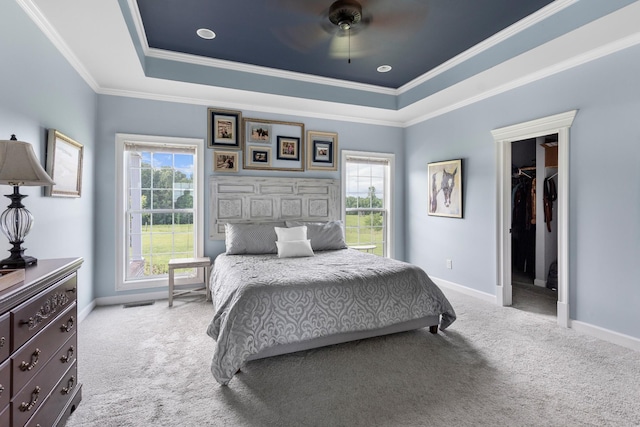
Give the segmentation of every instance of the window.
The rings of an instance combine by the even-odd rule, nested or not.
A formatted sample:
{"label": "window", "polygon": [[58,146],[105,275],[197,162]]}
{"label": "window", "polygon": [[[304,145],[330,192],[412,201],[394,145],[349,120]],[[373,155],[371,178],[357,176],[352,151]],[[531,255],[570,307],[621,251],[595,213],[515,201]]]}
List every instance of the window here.
{"label": "window", "polygon": [[[204,144],[202,140],[153,137],[134,135],[116,135],[118,182],[117,225],[118,231],[117,252],[118,278],[116,288],[120,290],[167,286],[168,260],[174,258],[190,258],[203,256],[203,200],[202,196],[203,170],[202,152]],[[194,283],[203,280],[202,273],[194,269],[177,271],[176,284]]]}
{"label": "window", "polygon": [[342,171],[345,236],[347,245],[355,248],[382,256],[389,257],[393,256],[391,237],[392,221],[391,208],[392,204],[391,193],[394,158],[394,154],[342,151]]}

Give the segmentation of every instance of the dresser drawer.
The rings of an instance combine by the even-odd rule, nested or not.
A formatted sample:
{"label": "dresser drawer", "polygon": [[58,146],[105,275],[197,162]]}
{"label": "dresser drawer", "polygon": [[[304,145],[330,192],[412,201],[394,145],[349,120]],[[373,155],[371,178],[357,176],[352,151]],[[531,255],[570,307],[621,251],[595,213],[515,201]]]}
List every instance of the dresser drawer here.
{"label": "dresser drawer", "polygon": [[68,363],[61,363],[55,356],[23,389],[15,393],[11,401],[11,407],[13,426],[23,426],[30,417],[37,411],[54,388],[69,368]]}
{"label": "dresser drawer", "polygon": [[7,359],[11,353],[10,344],[10,334],[11,330],[10,325],[10,320],[9,313],[0,316],[0,364]]}
{"label": "dresser drawer", "polygon": [[8,406],[5,408],[0,408],[0,426],[10,426],[10,407]]}
{"label": "dresser drawer", "polygon": [[43,329],[54,319],[69,306],[76,301],[77,281],[77,276],[75,273],[63,279],[52,287],[44,291],[32,299],[11,310],[11,325],[13,333],[12,338],[12,351],[16,351],[17,349]]}
{"label": "dresser drawer", "polygon": [[[1,364],[0,365],[0,412],[9,404],[11,395],[10,378],[11,373],[10,366],[10,360],[8,360]],[[5,426],[6,424],[0,423],[0,426]]]}
{"label": "dresser drawer", "polygon": [[[75,344],[66,345],[65,343],[75,334],[75,324],[77,317],[76,303],[72,303],[64,312],[19,349],[11,358],[12,362],[12,387],[14,394],[21,390],[47,363],[63,346],[76,348]],[[54,363],[60,363],[59,359],[51,362]],[[72,355],[74,360],[76,355]],[[74,349],[71,353],[75,353]]]}
{"label": "dresser drawer", "polygon": [[52,425],[53,421],[55,420],[54,415],[60,414],[68,402],[70,397],[77,393],[80,386],[77,381],[77,367],[74,363],[69,370],[56,386],[40,408],[28,422],[24,427],[43,427]]}

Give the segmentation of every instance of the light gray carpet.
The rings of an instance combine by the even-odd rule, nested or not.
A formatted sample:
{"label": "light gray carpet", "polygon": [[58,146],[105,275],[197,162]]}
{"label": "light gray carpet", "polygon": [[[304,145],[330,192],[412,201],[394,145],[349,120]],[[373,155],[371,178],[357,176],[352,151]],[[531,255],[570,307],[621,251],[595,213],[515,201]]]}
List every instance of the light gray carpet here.
{"label": "light gray carpet", "polygon": [[448,330],[433,336],[426,329],[251,362],[225,387],[217,385],[209,370],[213,341],[204,333],[212,314],[212,306],[199,299],[178,299],[170,310],[162,300],[150,306],[124,308],[120,306],[96,308],[79,326],[79,374],[83,387],[83,400],[66,425],[70,426],[379,426],[640,426],[640,353],[558,327],[553,319],[513,308],[498,307],[452,291],[445,291],[457,312],[459,318]]}

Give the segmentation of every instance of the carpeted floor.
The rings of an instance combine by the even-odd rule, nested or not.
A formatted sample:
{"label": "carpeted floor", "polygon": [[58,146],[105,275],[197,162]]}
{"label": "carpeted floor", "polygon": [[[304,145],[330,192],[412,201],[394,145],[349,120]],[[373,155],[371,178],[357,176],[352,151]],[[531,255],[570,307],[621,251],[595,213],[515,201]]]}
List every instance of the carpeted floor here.
{"label": "carpeted floor", "polygon": [[445,290],[459,317],[449,330],[432,335],[426,329],[249,362],[226,388],[216,384],[209,370],[213,341],[204,333],[212,314],[212,306],[199,299],[180,298],[170,310],[163,300],[149,306],[126,308],[119,306],[97,308],[79,326],[79,374],[83,387],[83,400],[66,426],[113,426],[400,426],[640,426],[640,353],[558,327],[554,319],[518,309],[499,307],[455,292]]}

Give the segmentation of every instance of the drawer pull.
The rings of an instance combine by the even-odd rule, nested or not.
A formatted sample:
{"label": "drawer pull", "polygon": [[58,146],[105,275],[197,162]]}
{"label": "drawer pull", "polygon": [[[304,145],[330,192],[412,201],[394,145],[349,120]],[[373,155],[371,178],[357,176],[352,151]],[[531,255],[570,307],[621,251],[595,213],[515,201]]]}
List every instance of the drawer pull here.
{"label": "drawer pull", "polygon": [[62,388],[61,393],[64,395],[66,395],[70,393],[73,388],[75,384],[75,378],[73,375],[69,380],[67,386],[67,387]]}
{"label": "drawer pull", "polygon": [[21,320],[18,325],[27,325],[29,330],[35,329],[37,327],[44,321],[57,315],[58,311],[62,311],[62,308],[69,304],[72,300],[67,297],[66,292],[59,292],[49,296],[42,304],[39,310],[35,314],[27,320]]}
{"label": "drawer pull", "polygon": [[76,288],[74,287],[75,288],[67,289],[66,292],[71,293],[76,293]]}
{"label": "drawer pull", "polygon": [[0,337],[0,349],[4,347],[6,341],[5,337]]}
{"label": "drawer pull", "polygon": [[18,409],[22,412],[27,412],[32,410],[33,408],[37,403],[41,389],[37,385],[31,395],[31,400],[29,403],[23,402],[22,402]]}
{"label": "drawer pull", "polygon": [[70,332],[74,325],[74,318],[72,315],[69,320],[59,328],[63,332]]}
{"label": "drawer pull", "polygon": [[62,363],[69,363],[74,354],[74,347],[72,346],[67,350],[67,354],[62,356],[60,360],[61,360]]}
{"label": "drawer pull", "polygon": [[40,349],[36,348],[36,350],[32,353],[30,363],[25,362],[27,361],[22,361],[20,365],[20,369],[23,371],[30,371],[38,364],[39,358],[41,351]]}
{"label": "drawer pull", "polygon": [[0,395],[1,397],[3,390],[4,392],[4,385],[3,387],[0,383]]}

